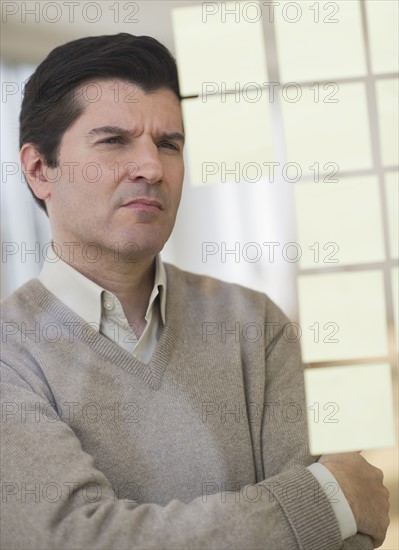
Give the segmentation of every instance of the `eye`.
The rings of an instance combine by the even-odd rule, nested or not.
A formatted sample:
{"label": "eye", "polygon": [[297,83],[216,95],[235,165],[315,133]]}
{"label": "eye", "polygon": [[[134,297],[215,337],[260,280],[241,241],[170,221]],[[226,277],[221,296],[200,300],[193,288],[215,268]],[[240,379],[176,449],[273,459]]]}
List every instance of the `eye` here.
{"label": "eye", "polygon": [[174,144],[175,143],[167,142],[162,142],[158,145],[161,147],[165,147],[172,150],[179,151],[179,147]]}
{"label": "eye", "polygon": [[112,137],[108,138],[97,143],[102,144],[108,144],[112,145],[114,144],[118,144],[122,143],[122,139],[119,137]]}

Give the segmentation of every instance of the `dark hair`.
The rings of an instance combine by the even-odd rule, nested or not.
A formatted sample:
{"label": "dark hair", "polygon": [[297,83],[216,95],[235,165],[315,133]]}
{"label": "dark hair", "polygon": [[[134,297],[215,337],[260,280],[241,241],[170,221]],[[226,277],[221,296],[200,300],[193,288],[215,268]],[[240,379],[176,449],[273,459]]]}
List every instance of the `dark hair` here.
{"label": "dark hair", "polygon": [[[26,83],[20,115],[20,147],[29,142],[34,143],[44,157],[47,166],[54,168],[58,166],[58,156],[60,143],[66,130],[82,113],[84,108],[74,97],[75,89],[86,81],[97,79],[105,80],[114,78],[128,81],[139,86],[147,93],[163,88],[169,88],[180,98],[176,63],[170,51],[155,39],[148,36],[135,36],[125,33],[121,33],[114,35],[107,35],[81,38],[67,43],[54,49],[40,65]],[[37,198],[29,187],[37,203],[47,213],[45,202]]]}

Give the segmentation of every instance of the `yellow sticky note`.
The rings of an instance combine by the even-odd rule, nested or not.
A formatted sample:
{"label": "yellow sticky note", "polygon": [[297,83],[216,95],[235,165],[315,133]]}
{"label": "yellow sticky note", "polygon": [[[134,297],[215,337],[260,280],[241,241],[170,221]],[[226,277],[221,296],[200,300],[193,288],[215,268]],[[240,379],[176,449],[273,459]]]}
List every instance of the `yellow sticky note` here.
{"label": "yellow sticky note", "polygon": [[324,86],[301,86],[293,84],[289,87],[283,87],[281,91],[281,103],[286,144],[287,162],[295,162],[299,165],[303,174],[311,175],[315,182],[335,183],[339,177],[339,173],[346,170],[367,169],[372,168],[371,148],[365,85],[361,83],[338,84],[331,83]]}
{"label": "yellow sticky note", "polygon": [[385,184],[388,219],[390,253],[391,259],[397,259],[399,252],[399,222],[398,224],[399,216],[399,177],[398,172],[385,173]]}
{"label": "yellow sticky note", "polygon": [[283,0],[274,6],[273,13],[276,31],[277,51],[280,67],[280,74],[283,82],[295,81],[300,82],[314,80],[331,80],[344,77],[362,76],[366,74],[366,67],[362,33],[362,28],[360,4],[357,0],[337,0],[333,2],[325,0],[314,2],[292,2],[288,0]]}
{"label": "yellow sticky note", "polygon": [[335,183],[303,183],[295,186],[296,213],[299,241],[302,251],[301,262],[301,268],[314,268],[349,265],[355,265],[361,263],[381,262],[385,260],[385,252],[383,236],[381,204],[377,176],[362,176],[341,178]]}
{"label": "yellow sticky note", "polygon": [[305,275],[298,277],[298,295],[300,323],[302,332],[302,349],[305,362],[312,363],[339,360],[379,357],[388,355],[386,311],[383,272],[379,270],[362,271],[341,273],[331,273],[319,275]]}
{"label": "yellow sticky note", "polygon": [[399,108],[398,104],[399,86],[399,81],[397,78],[380,80],[376,82],[376,87],[378,114],[379,134],[380,138],[382,162],[384,166],[398,165],[399,157],[399,141],[398,137],[399,131]]}
{"label": "yellow sticky note", "polygon": [[394,327],[396,338],[397,353],[399,350],[399,268],[397,267],[391,269],[392,291],[393,307]]}
{"label": "yellow sticky note", "polygon": [[372,72],[377,73],[397,72],[399,63],[398,37],[399,7],[399,3],[394,0],[365,0],[371,57]]}
{"label": "yellow sticky note", "polygon": [[179,76],[180,90],[183,97],[205,93],[221,93],[226,90],[240,88],[251,82],[261,86],[268,81],[262,23],[262,5],[257,2],[204,2],[195,6],[176,8],[172,11],[172,19]]}
{"label": "yellow sticky note", "polygon": [[343,366],[319,368],[310,368],[305,370],[305,383],[310,450],[312,454],[317,455],[328,453],[358,451],[367,449],[388,447],[395,446],[392,388],[390,368],[389,364],[370,364],[366,365]]}
{"label": "yellow sticky note", "polygon": [[182,100],[182,109],[185,128],[189,175],[192,185],[198,186],[216,183],[241,182],[248,185],[269,177],[269,164],[274,158],[274,154],[272,140],[270,106],[267,97],[261,98],[257,101],[248,101],[247,97],[239,94],[236,98],[233,94],[227,96],[224,101],[220,96]]}

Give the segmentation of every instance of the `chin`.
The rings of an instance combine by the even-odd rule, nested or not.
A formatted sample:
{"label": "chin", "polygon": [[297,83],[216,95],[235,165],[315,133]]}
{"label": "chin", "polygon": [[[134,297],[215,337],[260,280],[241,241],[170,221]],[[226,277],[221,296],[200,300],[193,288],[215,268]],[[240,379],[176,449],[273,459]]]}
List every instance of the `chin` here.
{"label": "chin", "polygon": [[114,240],[113,246],[114,250],[121,255],[129,255],[138,259],[150,256],[154,256],[160,252],[164,247],[166,240],[164,239],[141,239],[136,235]]}

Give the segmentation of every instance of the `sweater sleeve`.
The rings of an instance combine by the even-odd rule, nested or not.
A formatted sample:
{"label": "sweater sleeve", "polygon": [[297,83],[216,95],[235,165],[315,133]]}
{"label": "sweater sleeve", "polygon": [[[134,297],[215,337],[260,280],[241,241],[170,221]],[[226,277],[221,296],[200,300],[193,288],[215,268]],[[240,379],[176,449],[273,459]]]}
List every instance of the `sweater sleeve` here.
{"label": "sweater sleeve", "polygon": [[[308,445],[307,421],[303,369],[298,334],[282,329],[266,349],[266,368],[265,409],[262,428],[262,459],[265,478],[272,478],[279,489],[279,502],[302,544],[302,548],[336,548],[349,549],[354,548],[368,550],[373,548],[371,538],[358,533],[342,542],[337,520],[327,496],[314,477],[306,467],[318,459],[310,455]],[[302,474],[305,468],[309,476],[304,477],[303,485],[297,480],[298,473]],[[333,497],[339,499],[340,487]],[[279,326],[284,326],[289,322],[286,318]]]}
{"label": "sweater sleeve", "polygon": [[[327,501],[315,502],[311,475],[303,465],[292,465],[285,471],[255,485],[246,486],[222,500],[219,494],[196,498],[187,504],[173,498],[165,507],[154,503],[138,503],[132,499],[119,499],[105,475],[98,469],[92,456],[83,451],[78,435],[58,416],[56,408],[39,380],[35,384],[32,377],[27,381],[18,365],[1,365],[2,416],[1,423],[1,471],[2,481],[1,518],[1,547],[5,549],[131,549],[135,548],[190,549],[276,549],[335,549],[341,545],[338,527],[334,524],[333,513]],[[285,491],[291,483],[302,488],[301,501],[293,499],[285,500]]]}

